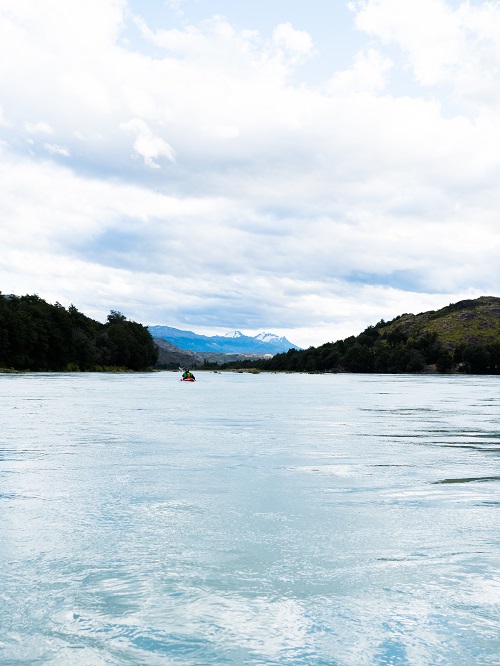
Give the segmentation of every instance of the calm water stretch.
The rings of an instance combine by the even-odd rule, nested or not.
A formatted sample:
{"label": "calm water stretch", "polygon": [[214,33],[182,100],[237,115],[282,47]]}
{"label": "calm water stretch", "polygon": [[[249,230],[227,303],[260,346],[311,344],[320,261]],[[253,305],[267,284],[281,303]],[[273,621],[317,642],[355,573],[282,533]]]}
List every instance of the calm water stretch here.
{"label": "calm water stretch", "polygon": [[0,375],[0,664],[75,665],[294,665],[329,666],[430,665],[471,666],[500,664],[500,377],[428,376],[219,374],[198,372],[196,384],[182,384],[177,373],[133,375],[65,374]]}

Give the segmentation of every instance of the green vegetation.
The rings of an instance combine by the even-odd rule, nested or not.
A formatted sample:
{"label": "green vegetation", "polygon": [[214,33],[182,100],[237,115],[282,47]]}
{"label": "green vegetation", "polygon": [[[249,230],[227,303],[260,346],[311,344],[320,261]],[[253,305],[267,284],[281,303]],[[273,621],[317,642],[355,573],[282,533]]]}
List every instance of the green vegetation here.
{"label": "green vegetation", "polygon": [[[404,314],[389,322],[381,321],[358,335],[301,351],[293,349],[267,360],[252,359],[220,365],[204,361],[204,369],[236,369],[252,373],[263,371],[385,373],[456,372],[480,374],[500,374],[500,298],[484,297],[450,305],[440,310],[418,314]],[[138,323],[129,321],[119,312],[112,310],[103,324],[88,318],[71,305],[67,310],[60,304],[50,305],[36,295],[16,296],[0,296],[0,367],[9,372],[28,370],[37,371],[97,371],[118,372],[150,369],[158,360],[158,350],[147,328]]]}
{"label": "green vegetation", "polygon": [[138,323],[126,320],[125,316],[116,311],[111,311],[104,325],[81,314],[72,304],[67,310],[58,303],[50,305],[36,295],[16,296],[0,296],[0,368],[15,370],[50,371],[138,371],[150,368],[157,361],[157,351],[152,338],[146,327]]}
{"label": "green vegetation", "polygon": [[418,315],[404,314],[389,322],[381,321],[377,324],[369,327],[359,335],[300,351],[292,349],[286,353],[279,354],[268,360],[234,363],[221,367],[239,369],[254,367],[268,371],[380,373],[459,372],[478,374],[500,374],[500,298],[482,297],[453,304],[440,310],[423,313]]}

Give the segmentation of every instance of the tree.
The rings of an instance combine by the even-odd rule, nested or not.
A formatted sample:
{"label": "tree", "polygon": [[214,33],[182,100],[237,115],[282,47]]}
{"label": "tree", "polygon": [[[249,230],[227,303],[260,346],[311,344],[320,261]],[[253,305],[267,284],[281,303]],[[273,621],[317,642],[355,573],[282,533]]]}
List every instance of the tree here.
{"label": "tree", "polygon": [[355,343],[347,352],[341,361],[342,366],[349,372],[359,373],[361,372],[368,373],[373,371],[373,356],[369,348]]}
{"label": "tree", "polygon": [[126,321],[126,317],[121,313],[119,311],[111,310],[110,309],[110,313],[107,317],[107,323],[110,324],[121,323],[125,321]]}
{"label": "tree", "polygon": [[447,351],[442,351],[439,355],[436,362],[436,366],[439,373],[445,373],[451,371],[455,365],[453,357],[451,353]]}
{"label": "tree", "polygon": [[135,370],[141,370],[152,366],[157,361],[157,351],[152,338],[147,328],[134,322],[128,322],[125,316],[117,311],[111,311],[106,324],[102,324],[85,316],[72,304],[67,311],[61,304],[50,305],[36,295],[20,297],[0,297],[0,366],[23,370],[54,371],[67,369],[94,370],[96,366],[117,365]]}

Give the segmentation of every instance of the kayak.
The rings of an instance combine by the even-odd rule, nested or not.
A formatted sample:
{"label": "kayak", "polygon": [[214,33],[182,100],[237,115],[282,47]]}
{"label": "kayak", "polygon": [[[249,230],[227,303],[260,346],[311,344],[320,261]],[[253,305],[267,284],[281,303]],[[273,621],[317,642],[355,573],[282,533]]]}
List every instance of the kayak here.
{"label": "kayak", "polygon": [[180,382],[181,381],[186,382],[194,382],[195,380],[195,378],[193,377],[189,378],[181,378]]}

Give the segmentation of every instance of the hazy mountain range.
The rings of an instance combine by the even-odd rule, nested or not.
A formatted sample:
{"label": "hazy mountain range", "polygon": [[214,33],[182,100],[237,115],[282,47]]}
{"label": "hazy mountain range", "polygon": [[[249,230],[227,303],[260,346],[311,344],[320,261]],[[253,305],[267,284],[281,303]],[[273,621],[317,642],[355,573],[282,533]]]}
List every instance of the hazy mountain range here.
{"label": "hazy mountain range", "polygon": [[301,349],[286,339],[275,334],[263,332],[253,337],[245,335],[239,331],[230,332],[223,336],[210,336],[200,335],[193,332],[160,325],[147,327],[153,338],[162,339],[181,349],[196,352],[207,352],[227,354],[245,354],[258,355],[262,357],[288,351],[290,349]]}

